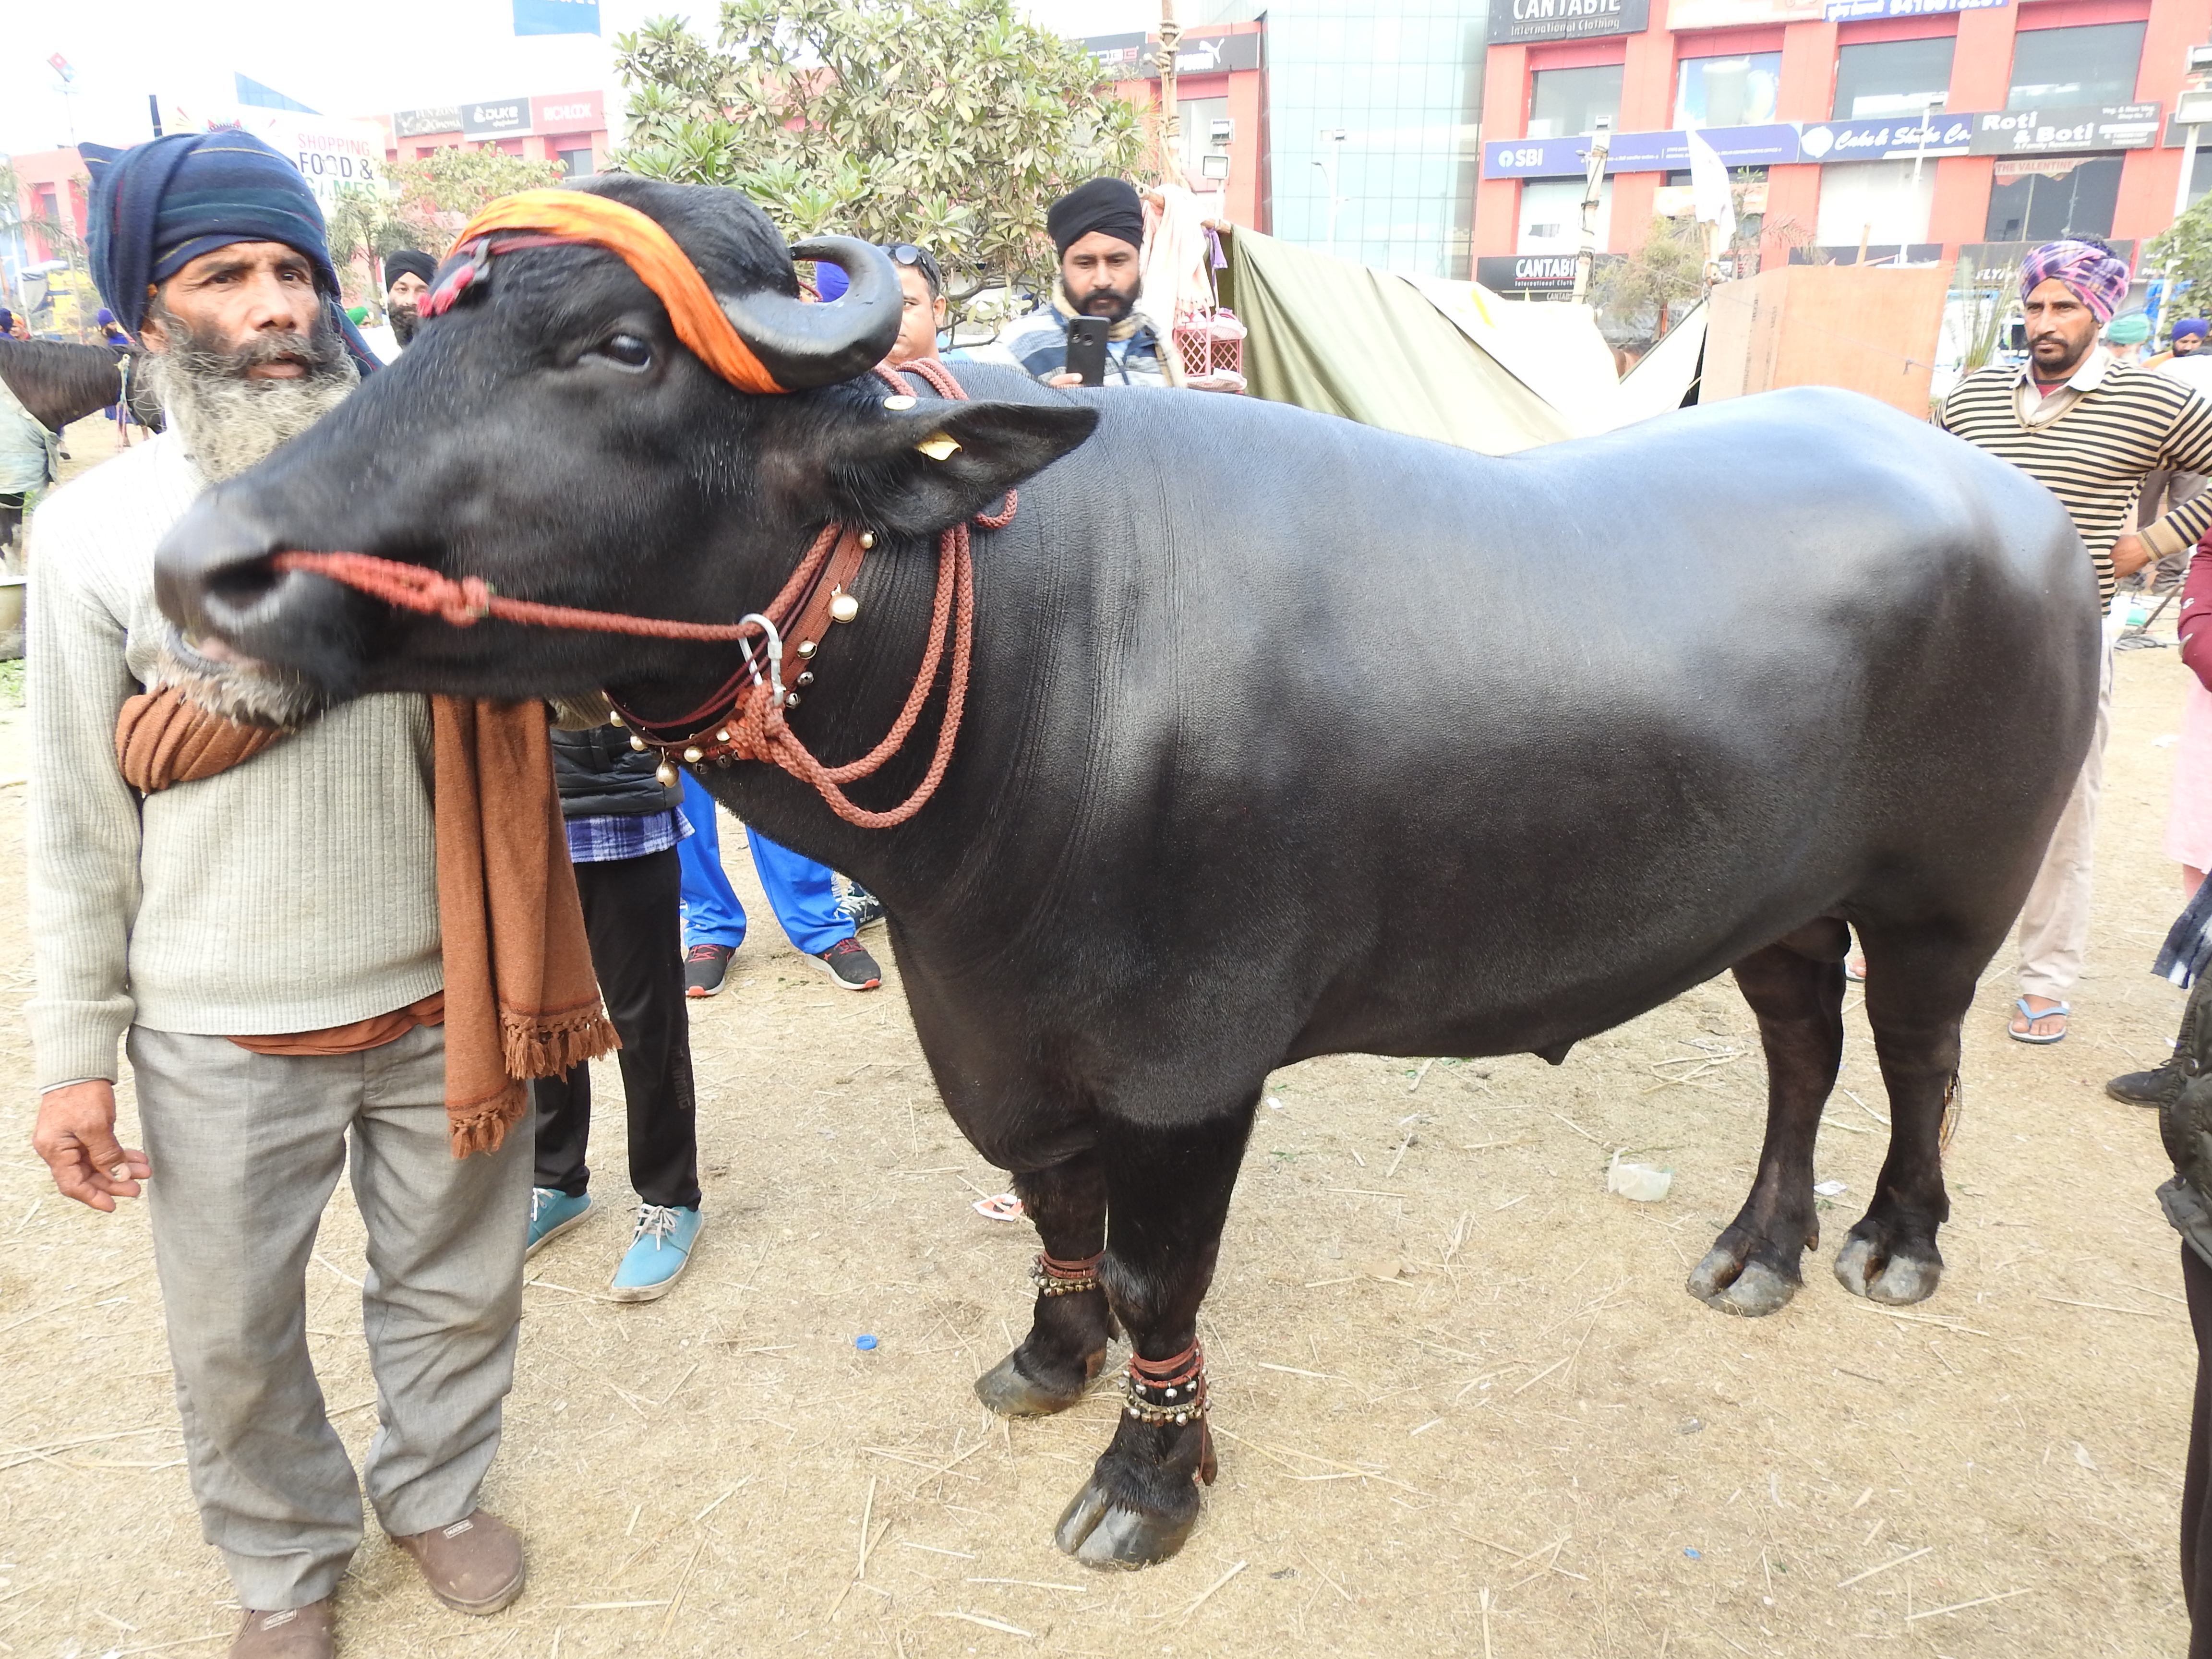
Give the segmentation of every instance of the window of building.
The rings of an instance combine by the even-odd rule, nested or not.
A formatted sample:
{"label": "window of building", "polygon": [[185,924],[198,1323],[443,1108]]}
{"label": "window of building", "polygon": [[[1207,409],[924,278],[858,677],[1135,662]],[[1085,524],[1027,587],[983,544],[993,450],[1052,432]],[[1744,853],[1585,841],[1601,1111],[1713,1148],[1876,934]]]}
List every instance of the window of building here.
{"label": "window of building", "polygon": [[[1522,185],[1516,252],[1526,254],[1578,252],[1580,246],[1582,204],[1586,186],[1583,179],[1530,181]],[[1597,220],[1596,247],[1602,252],[1608,243],[1613,180],[1607,179],[1601,187]]]}
{"label": "window of building", "polygon": [[1946,37],[1844,45],[1838,51],[1832,117],[1837,119],[1887,119],[1917,117],[1925,109],[1942,110],[1950,82],[1956,37]]}
{"label": "window of building", "polygon": [[1736,126],[1774,122],[1783,54],[1777,52],[1683,59],[1678,65],[1678,90],[1673,124],[1678,129]]}
{"label": "window of building", "polygon": [[1537,70],[1534,75],[1528,137],[1553,139],[1594,132],[1598,116],[1604,116],[1618,127],[1624,75],[1623,65],[1612,65]]}
{"label": "window of building", "polygon": [[1193,191],[1218,190],[1218,181],[1208,181],[1204,172],[1204,157],[1218,148],[1209,143],[1209,130],[1214,120],[1229,118],[1229,100],[1226,95],[1206,98],[1183,98],[1177,100],[1181,163]]}
{"label": "window of building", "polygon": [[2008,106],[2010,111],[2133,101],[2147,23],[2132,21],[2051,29],[2025,30],[2016,34]]}
{"label": "window of building", "polygon": [[1937,169],[1933,164],[1921,165],[1916,184],[1914,161],[1901,161],[1844,163],[1822,168],[1815,240],[1822,247],[1856,249],[1862,243],[1883,248],[1926,242]]}
{"label": "window of building", "polygon": [[562,167],[565,177],[576,178],[592,176],[595,171],[593,151],[587,143],[582,147],[559,149],[556,155]]}
{"label": "window of building", "polygon": [[2005,158],[1996,161],[1984,235],[1989,241],[2046,241],[2069,235],[2107,236],[2112,229],[2122,168],[2122,156]]}

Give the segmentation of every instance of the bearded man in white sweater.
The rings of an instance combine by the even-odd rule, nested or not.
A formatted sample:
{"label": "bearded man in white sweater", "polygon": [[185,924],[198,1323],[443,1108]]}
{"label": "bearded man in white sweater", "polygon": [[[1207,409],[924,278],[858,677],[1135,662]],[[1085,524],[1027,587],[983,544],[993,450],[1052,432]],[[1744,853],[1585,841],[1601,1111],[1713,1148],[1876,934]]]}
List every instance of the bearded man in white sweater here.
{"label": "bearded man in white sweater", "polygon": [[[42,1094],[34,1141],[63,1194],[103,1212],[146,1189],[193,1491],[207,1539],[222,1551],[246,1615],[231,1652],[240,1659],[332,1654],[331,1598],[363,1532],[359,1483],[318,1387],[307,1346],[303,1278],[321,1212],[347,1160],[368,1239],[363,1303],[380,1418],[363,1476],[377,1517],[450,1607],[495,1613],[522,1589],[520,1540],[477,1504],[512,1382],[532,1164],[526,1133],[462,1159],[449,1146],[429,714],[422,697],[374,696],[336,708],[217,773],[141,793],[125,781],[116,737],[127,703],[187,665],[221,673],[173,637],[153,599],[154,549],[203,489],[252,465],[345,397],[358,376],[314,198],[289,162],[241,132],[179,134],[118,155],[87,147],[94,167],[92,253],[102,296],[147,346],[169,429],[57,491],[31,533],[32,915],[40,985],[30,1011]],[[118,1146],[113,1101],[118,1041],[128,1042],[146,1151]]]}

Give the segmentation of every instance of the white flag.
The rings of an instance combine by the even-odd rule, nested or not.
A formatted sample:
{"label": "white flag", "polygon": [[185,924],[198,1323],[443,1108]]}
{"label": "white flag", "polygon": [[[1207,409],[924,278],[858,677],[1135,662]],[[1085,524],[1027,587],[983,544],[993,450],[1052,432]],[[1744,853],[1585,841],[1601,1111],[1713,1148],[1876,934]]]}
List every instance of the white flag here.
{"label": "white flag", "polygon": [[1727,168],[1702,132],[1693,128],[1686,132],[1695,216],[1699,222],[1718,225],[1720,243],[1724,248],[1733,238],[1736,223]]}

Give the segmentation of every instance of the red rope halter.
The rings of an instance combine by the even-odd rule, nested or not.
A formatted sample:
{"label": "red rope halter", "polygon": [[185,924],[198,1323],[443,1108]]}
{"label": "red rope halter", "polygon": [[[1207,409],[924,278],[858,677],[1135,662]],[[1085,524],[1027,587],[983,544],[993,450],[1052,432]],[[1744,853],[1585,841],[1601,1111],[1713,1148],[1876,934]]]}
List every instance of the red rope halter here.
{"label": "red rope halter", "polygon": [[[939,573],[927,641],[907,701],[884,739],[860,758],[833,768],[823,764],[787,726],[785,698],[749,661],[697,708],[672,721],[643,721],[626,709],[619,711],[641,741],[672,761],[678,755],[767,761],[812,786],[840,818],[863,828],[890,828],[912,818],[933,794],[948,767],[964,710],[973,640],[973,565],[969,527],[964,521],[943,531],[939,537]],[[478,577],[452,578],[422,567],[355,552],[286,551],[274,556],[275,568],[321,574],[392,605],[465,628],[488,617],[521,625],[709,642],[746,641],[765,633],[757,620],[720,624],[644,617],[515,599],[497,595]],[[952,649],[945,708],[930,768],[909,797],[887,811],[872,811],[852,802],[840,786],[874,774],[903,748],[937,681],[949,635]],[[787,627],[817,580],[845,529],[834,521],[824,527],[764,614],[780,629]],[[905,366],[948,400],[965,400],[965,392],[942,363],[928,358]],[[1012,522],[1018,500],[1011,489],[999,514],[975,516],[975,524],[996,530]],[[912,391],[897,370],[879,367],[875,372],[900,395]],[[679,730],[686,735],[660,738],[653,732]]]}

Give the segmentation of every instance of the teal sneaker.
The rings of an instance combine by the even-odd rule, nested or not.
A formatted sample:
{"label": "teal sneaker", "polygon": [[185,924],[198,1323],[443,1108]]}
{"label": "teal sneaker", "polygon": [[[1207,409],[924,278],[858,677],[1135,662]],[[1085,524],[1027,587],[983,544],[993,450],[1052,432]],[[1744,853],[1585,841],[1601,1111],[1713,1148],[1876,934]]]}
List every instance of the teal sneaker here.
{"label": "teal sneaker", "polygon": [[632,1244],[610,1284],[611,1293],[616,1301],[637,1302],[653,1300],[666,1293],[683,1273],[704,1220],[701,1210],[642,1204],[640,1210]]}
{"label": "teal sneaker", "polygon": [[592,1207],[588,1194],[572,1197],[556,1188],[533,1187],[526,1259],[562,1234],[583,1222]]}

